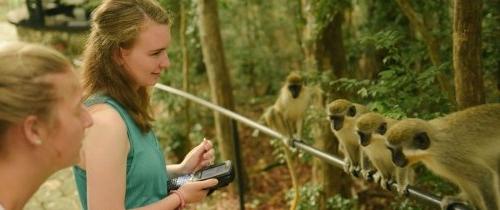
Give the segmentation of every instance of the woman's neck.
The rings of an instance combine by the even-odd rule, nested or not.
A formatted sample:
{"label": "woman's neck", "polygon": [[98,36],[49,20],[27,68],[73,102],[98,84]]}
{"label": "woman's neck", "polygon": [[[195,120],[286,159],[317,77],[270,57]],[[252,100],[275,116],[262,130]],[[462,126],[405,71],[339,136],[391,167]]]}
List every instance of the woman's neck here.
{"label": "woman's neck", "polygon": [[38,162],[39,160],[29,158],[29,155],[24,154],[11,154],[11,157],[3,157],[0,161],[0,181],[2,186],[0,189],[0,204],[7,210],[21,210],[31,197],[35,193],[39,187],[50,175],[53,171],[46,169],[45,164]]}

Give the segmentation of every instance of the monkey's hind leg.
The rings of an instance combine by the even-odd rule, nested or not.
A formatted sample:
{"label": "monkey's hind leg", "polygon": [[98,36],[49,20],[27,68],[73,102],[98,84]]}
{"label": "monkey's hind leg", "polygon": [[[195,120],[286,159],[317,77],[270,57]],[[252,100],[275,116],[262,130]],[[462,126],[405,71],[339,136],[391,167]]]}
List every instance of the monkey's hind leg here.
{"label": "monkey's hind leg", "polygon": [[498,192],[494,183],[495,179],[497,175],[492,172],[494,171],[487,168],[484,168],[483,172],[477,171],[478,177],[475,177],[479,180],[477,188],[478,187],[486,209],[491,210],[499,210],[500,208],[499,200],[497,192]]}
{"label": "monkey's hind leg", "polygon": [[367,155],[361,150],[360,151],[360,160],[361,174],[364,179],[369,181],[373,181],[374,179],[373,175],[377,172],[374,168]]}
{"label": "monkey's hind leg", "polygon": [[345,161],[344,168],[345,172],[346,172],[358,178],[361,174],[360,161],[361,154],[360,156],[360,148],[356,145],[348,144],[344,144],[345,153],[344,156],[344,163]]}
{"label": "monkey's hind leg", "polygon": [[408,191],[408,185],[409,185],[413,184],[414,180],[414,176],[415,176],[413,168],[408,166],[409,167],[402,168],[398,168],[400,167],[395,168],[395,175],[397,186],[397,191],[399,195],[407,195]]}
{"label": "monkey's hind leg", "polygon": [[462,176],[457,184],[460,186],[461,191],[460,196],[456,197],[447,197],[443,200],[449,202],[442,205],[447,205],[451,204],[450,201],[457,201],[464,198],[471,203],[475,208],[482,210],[499,210],[498,197],[496,191],[496,187],[493,182],[494,180],[494,175],[493,171],[488,168],[478,165],[474,165],[468,164],[469,170],[456,173],[461,173],[461,177]]}

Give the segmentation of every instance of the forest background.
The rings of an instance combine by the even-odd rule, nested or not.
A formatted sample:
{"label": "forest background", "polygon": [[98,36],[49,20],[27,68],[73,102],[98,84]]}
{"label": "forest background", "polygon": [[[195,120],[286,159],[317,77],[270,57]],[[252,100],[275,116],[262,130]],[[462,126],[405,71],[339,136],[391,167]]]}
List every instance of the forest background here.
{"label": "forest background", "polygon": [[[257,121],[266,108],[273,104],[288,73],[298,71],[305,78],[307,85],[320,87],[324,92],[325,103],[341,98],[368,105],[371,109],[397,119],[412,117],[430,119],[482,103],[496,103],[500,101],[500,0],[436,0],[432,1],[400,0],[221,0],[160,0],[163,6],[171,12],[174,22],[172,26],[172,45],[168,51],[172,65],[161,77],[161,83],[185,90]],[[434,209],[424,203],[416,202],[381,189],[374,184],[351,176],[305,153],[296,152],[295,169],[301,197],[296,209]],[[205,137],[215,140],[219,160],[235,159],[230,120],[208,109],[165,92],[153,91],[156,114],[155,127],[169,163],[176,162]],[[279,141],[262,134],[257,137],[251,135],[252,129],[240,124],[238,132],[245,186],[245,205],[247,209],[289,209],[293,196],[292,180]],[[339,155],[336,140],[324,125],[325,110],[317,107],[307,110],[303,141],[331,154]],[[433,175],[423,167],[418,166],[416,187],[439,196],[457,193],[456,187]],[[238,188],[233,185],[210,196],[207,202],[189,208],[198,209],[238,209]],[[79,51],[69,47],[67,53],[78,59]],[[86,6],[91,8],[100,0],[90,0]]]}
{"label": "forest background", "polygon": [[[305,0],[287,1],[231,0],[218,1],[213,7],[214,1],[162,1],[164,5],[172,11],[175,18],[173,27],[174,43],[170,53],[173,66],[162,78],[163,83],[182,89],[222,105],[255,120],[274,102],[287,74],[292,71],[299,71],[305,78],[309,86],[319,85],[325,93],[326,102],[342,97],[368,106],[372,109],[398,119],[409,117],[430,119],[478,104],[500,102],[500,1],[433,1],[387,0],[382,1],[362,0]],[[300,152],[296,169],[301,196],[297,209],[433,209],[424,204],[399,197],[362,180],[351,177]],[[248,127],[239,125],[240,146],[246,177],[245,199],[247,207],[258,209],[288,209],[293,196],[292,182],[279,142],[265,136],[253,137]],[[168,94],[157,92],[156,96],[163,106],[157,126],[172,160],[185,154],[187,149],[205,136],[217,139],[222,159],[232,158],[231,128],[229,123],[219,119],[209,110]],[[307,111],[305,142],[337,155],[336,140],[321,132],[315,133],[313,129],[325,119],[324,110],[313,109]],[[419,166],[417,170],[417,188],[441,196],[457,193],[457,188]],[[222,42],[221,48],[209,50],[213,46],[203,46],[218,41],[205,28],[214,28],[219,31]],[[217,16],[207,16],[208,8],[217,8]],[[223,61],[203,53],[218,52]],[[207,17],[219,18],[217,25],[203,19]],[[215,79],[213,75],[228,75],[228,79]],[[220,131],[213,129],[217,123],[223,124]],[[459,33],[461,29],[470,33]],[[232,197],[237,193],[229,191]],[[469,43],[461,43],[465,38]]]}

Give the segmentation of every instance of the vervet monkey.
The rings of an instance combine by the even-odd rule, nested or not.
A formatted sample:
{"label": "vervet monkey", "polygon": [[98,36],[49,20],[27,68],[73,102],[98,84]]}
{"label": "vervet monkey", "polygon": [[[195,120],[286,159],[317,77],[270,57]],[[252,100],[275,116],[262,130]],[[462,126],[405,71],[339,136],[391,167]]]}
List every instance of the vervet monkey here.
{"label": "vervet monkey", "polygon": [[296,134],[300,138],[302,137],[302,133],[303,121],[305,112],[309,105],[311,100],[311,94],[309,88],[304,85],[302,77],[298,73],[292,72],[287,76],[286,81],[280,91],[280,95],[274,105],[274,109],[282,115],[290,127],[292,136]]}
{"label": "vervet monkey", "polygon": [[[308,107],[312,97],[311,92],[303,83],[302,77],[298,74],[293,72],[288,75],[286,80],[275,103],[265,111],[261,118],[264,123],[273,129],[291,138],[296,137],[301,138],[303,121],[304,115]],[[293,166],[294,160],[290,150],[287,146],[283,147],[288,168],[290,172],[293,187],[295,192],[290,209],[295,210],[300,198],[297,177]]]}
{"label": "vervet monkey", "polygon": [[[272,108],[273,113],[270,112],[271,108],[266,109],[266,110],[259,121],[262,121],[266,124],[277,129],[278,131],[291,137],[298,135],[295,137],[302,138],[302,131],[304,115],[312,99],[313,94],[311,89],[303,84],[302,77],[297,73],[293,72],[288,75],[284,84],[280,90],[280,93]],[[283,121],[278,124],[269,124],[270,121],[265,119],[271,119],[275,113],[279,114],[282,117]],[[259,132],[254,132],[255,137]]]}
{"label": "vervet monkey", "polygon": [[393,182],[397,182],[397,190],[399,194],[405,194],[407,186],[413,182],[414,172],[411,167],[399,168],[394,165],[391,160],[391,154],[386,145],[386,135],[387,129],[391,127],[397,120],[385,117],[380,114],[372,112],[370,112],[360,116],[356,121],[356,130],[359,136],[359,143],[361,146],[363,152],[368,158],[377,171],[373,176],[375,182],[380,184],[383,189],[390,190],[390,186]]}
{"label": "vervet monkey", "polygon": [[369,168],[368,160],[366,160],[360,149],[359,141],[359,137],[354,128],[356,118],[369,111],[366,107],[362,105],[354,103],[344,99],[337,99],[327,105],[327,113],[330,123],[332,132],[335,134],[339,141],[339,146],[344,154],[344,170],[349,173],[356,175],[360,171],[364,173],[363,175],[365,178],[370,177],[364,172],[368,172]]}
{"label": "vervet monkey", "polygon": [[458,196],[445,198],[442,203],[443,208],[447,207],[452,201],[465,200],[469,201],[478,209],[496,210],[500,209],[499,175],[500,159],[500,104],[487,104],[470,108],[428,121],[417,119],[406,119],[397,123],[387,131],[387,145],[391,152],[393,163],[400,167],[410,166],[421,161],[425,166],[437,175],[449,180],[459,186],[461,192]]}

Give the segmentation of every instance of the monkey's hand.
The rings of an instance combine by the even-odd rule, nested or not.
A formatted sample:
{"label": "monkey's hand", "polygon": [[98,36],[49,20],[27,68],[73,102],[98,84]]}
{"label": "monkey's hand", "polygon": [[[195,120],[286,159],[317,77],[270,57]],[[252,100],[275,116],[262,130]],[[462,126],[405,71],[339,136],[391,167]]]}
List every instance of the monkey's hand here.
{"label": "monkey's hand", "polygon": [[441,201],[441,209],[444,210],[448,209],[450,206],[451,205],[458,203],[464,204],[468,204],[465,200],[463,196],[463,194],[460,194],[456,196],[445,196]]}
{"label": "monkey's hand", "polygon": [[356,177],[359,177],[361,171],[359,166],[353,165],[352,161],[348,158],[345,158],[344,161],[344,170],[345,172],[350,174]]}
{"label": "monkey's hand", "polygon": [[372,181],[374,181],[374,174],[378,173],[379,172],[374,169],[366,169],[361,171],[361,174],[365,180]]}
{"label": "monkey's hand", "polygon": [[408,184],[406,183],[397,183],[397,191],[400,196],[404,196],[406,197],[409,193],[408,188]]}
{"label": "monkey's hand", "polygon": [[373,177],[374,184],[375,183],[380,183],[382,178],[382,174],[378,171],[374,174],[373,174],[372,178]]}
{"label": "monkey's hand", "polygon": [[349,158],[345,158],[344,161],[344,171],[347,173],[351,172],[350,171],[350,169],[352,165],[352,163]]}
{"label": "monkey's hand", "polygon": [[378,182],[382,189],[389,191],[391,191],[391,187],[394,182],[392,179],[382,176],[381,177],[379,182]]}

